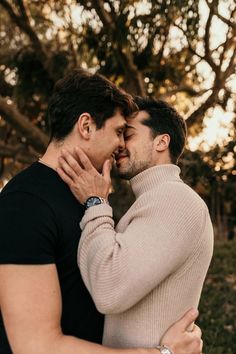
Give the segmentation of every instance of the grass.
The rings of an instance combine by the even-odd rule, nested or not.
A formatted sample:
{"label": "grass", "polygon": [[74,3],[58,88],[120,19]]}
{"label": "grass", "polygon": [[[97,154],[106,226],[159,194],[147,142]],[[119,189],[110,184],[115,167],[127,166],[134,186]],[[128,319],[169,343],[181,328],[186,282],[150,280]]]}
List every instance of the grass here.
{"label": "grass", "polygon": [[200,315],[198,323],[203,331],[204,349],[203,350],[204,354],[236,354],[236,241],[229,241],[225,242],[217,242],[215,245],[215,249],[213,258],[204,287],[199,308],[200,312]]}

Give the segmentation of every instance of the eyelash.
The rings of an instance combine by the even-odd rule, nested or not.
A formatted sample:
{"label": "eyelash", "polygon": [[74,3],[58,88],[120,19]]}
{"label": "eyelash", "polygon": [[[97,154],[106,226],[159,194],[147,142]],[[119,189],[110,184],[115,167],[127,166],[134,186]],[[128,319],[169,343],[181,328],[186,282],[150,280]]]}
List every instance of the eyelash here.
{"label": "eyelash", "polygon": [[127,136],[124,136],[124,139],[127,140],[131,137],[132,137],[132,134],[131,134]]}
{"label": "eyelash", "polygon": [[117,135],[119,136],[123,134],[123,130],[121,131],[117,131]]}

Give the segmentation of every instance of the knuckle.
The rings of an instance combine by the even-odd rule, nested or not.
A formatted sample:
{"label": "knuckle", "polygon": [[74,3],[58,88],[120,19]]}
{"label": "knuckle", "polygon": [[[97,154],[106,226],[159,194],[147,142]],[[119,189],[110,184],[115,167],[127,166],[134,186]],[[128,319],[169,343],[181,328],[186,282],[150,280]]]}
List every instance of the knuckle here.
{"label": "knuckle", "polygon": [[81,159],[82,164],[86,164],[88,162],[88,158],[85,156],[81,156],[80,161]]}

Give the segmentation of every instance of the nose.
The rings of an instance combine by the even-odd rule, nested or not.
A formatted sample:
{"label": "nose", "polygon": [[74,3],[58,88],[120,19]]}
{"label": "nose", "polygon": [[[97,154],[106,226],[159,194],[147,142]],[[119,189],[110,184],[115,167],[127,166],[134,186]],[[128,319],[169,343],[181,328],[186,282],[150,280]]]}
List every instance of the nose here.
{"label": "nose", "polygon": [[124,150],[125,146],[124,136],[122,133],[120,137],[119,150]]}

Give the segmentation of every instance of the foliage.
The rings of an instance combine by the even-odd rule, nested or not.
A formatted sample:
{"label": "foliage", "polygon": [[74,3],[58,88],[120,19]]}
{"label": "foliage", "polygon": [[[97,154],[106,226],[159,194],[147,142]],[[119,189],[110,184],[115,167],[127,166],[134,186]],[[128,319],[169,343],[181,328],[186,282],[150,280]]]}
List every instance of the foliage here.
{"label": "foliage", "polygon": [[[14,159],[21,163],[30,162],[42,152],[47,144],[48,128],[45,111],[55,81],[71,69],[79,66],[86,67],[93,71],[98,71],[129,91],[134,94],[146,94],[169,100],[188,118],[187,123],[193,135],[201,129],[204,116],[209,108],[219,104],[225,109],[234,96],[230,82],[235,70],[236,45],[234,39],[236,29],[232,19],[235,14],[235,3],[231,0],[226,0],[224,5],[227,10],[226,18],[222,14],[220,0],[209,1],[177,0],[170,1],[106,0],[91,1],[83,0],[36,1],[20,0],[0,0],[0,33],[2,44],[0,51],[0,114],[2,118],[0,122],[0,156],[2,156],[2,177],[6,176],[10,170],[4,168]],[[216,22],[224,26],[225,39],[214,48],[213,26]],[[205,66],[209,72],[209,78],[199,70],[200,65]],[[205,21],[200,10],[203,2],[206,10]],[[36,145],[37,135],[41,143]]]}
{"label": "foliage", "polygon": [[219,239],[225,239],[230,236],[230,233],[236,237],[236,232],[235,228],[236,220],[236,208],[236,197],[235,193],[236,187],[236,146],[235,131],[232,131],[229,141],[222,146],[217,145],[209,151],[202,152],[201,150],[193,152],[186,150],[180,162],[182,172],[182,176],[185,182],[191,186],[205,201],[208,205],[213,223],[215,227],[215,236]]}
{"label": "foliage", "polygon": [[236,327],[236,274],[235,270],[236,258],[236,241],[224,243],[220,242],[216,243],[215,248],[214,255],[203,290],[199,309],[200,311],[200,315],[198,323],[203,332],[204,347],[203,352],[206,354],[236,354],[236,343],[235,339]]}

